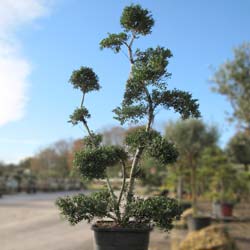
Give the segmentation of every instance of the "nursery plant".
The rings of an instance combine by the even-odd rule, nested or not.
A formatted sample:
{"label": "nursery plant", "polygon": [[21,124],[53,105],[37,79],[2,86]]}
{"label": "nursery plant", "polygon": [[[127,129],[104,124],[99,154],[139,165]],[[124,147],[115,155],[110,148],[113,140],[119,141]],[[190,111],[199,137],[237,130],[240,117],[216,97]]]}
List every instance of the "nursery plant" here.
{"label": "nursery plant", "polygon": [[[236,167],[231,164],[227,155],[224,151],[217,146],[213,146],[205,149],[202,155],[200,162],[204,171],[203,172],[205,178],[207,178],[207,183],[209,184],[207,188],[208,192],[208,196],[213,199],[213,213],[216,217],[227,216],[232,216],[232,213],[233,204],[237,203],[238,197],[240,192],[242,192],[241,187],[244,187],[242,180],[241,181],[239,172]],[[230,210],[231,212],[226,212]]]}
{"label": "nursery plant", "polygon": [[[195,119],[190,119],[185,121],[181,121],[171,122],[167,124],[165,133],[165,137],[176,143],[175,144],[180,154],[177,164],[182,168],[189,170],[190,177],[190,183],[192,198],[192,203],[194,210],[196,210],[197,196],[197,171],[199,167],[199,160],[201,155],[203,151],[206,147],[215,145],[218,139],[218,132],[215,126],[210,126],[206,125],[203,121]],[[179,175],[180,177],[186,172],[180,171]]]}
{"label": "nursery plant", "polygon": [[[111,33],[99,43],[101,49],[110,49],[115,53],[126,50],[128,59],[131,66],[121,105],[113,110],[115,119],[119,121],[121,125],[135,123],[145,124],[127,134],[125,140],[125,146],[106,146],[102,144],[102,135],[94,133],[89,126],[90,112],[84,105],[85,96],[93,91],[100,91],[99,78],[92,68],[83,67],[73,72],[70,78],[70,82],[74,87],[82,92],[80,107],[76,109],[70,117],[70,121],[73,125],[82,124],[85,128],[88,135],[83,138],[84,146],[74,157],[74,166],[82,177],[89,180],[98,179],[105,179],[107,190],[92,193],[89,195],[81,194],[71,197],[57,199],[57,204],[63,216],[73,225],[83,220],[90,222],[94,221],[92,228],[95,232],[97,249],[147,249],[149,232],[154,225],[165,230],[171,230],[173,220],[178,219],[181,212],[178,202],[174,199],[159,196],[143,198],[135,194],[135,180],[140,177],[141,159],[146,154],[155,159],[161,164],[168,164],[176,161],[178,153],[173,143],[162,137],[160,133],[153,129],[153,123],[159,110],[166,109],[171,109],[180,114],[183,119],[200,116],[197,100],[192,98],[192,94],[176,89],[169,89],[167,82],[171,75],[167,67],[172,54],[169,49],[159,46],[144,50],[134,49],[134,42],[139,39],[151,33],[154,22],[151,12],[138,5],[131,5],[124,8],[120,20],[122,33]],[[108,168],[119,164],[123,174],[119,193],[115,192],[107,172]],[[112,233],[112,237],[108,234]]]}

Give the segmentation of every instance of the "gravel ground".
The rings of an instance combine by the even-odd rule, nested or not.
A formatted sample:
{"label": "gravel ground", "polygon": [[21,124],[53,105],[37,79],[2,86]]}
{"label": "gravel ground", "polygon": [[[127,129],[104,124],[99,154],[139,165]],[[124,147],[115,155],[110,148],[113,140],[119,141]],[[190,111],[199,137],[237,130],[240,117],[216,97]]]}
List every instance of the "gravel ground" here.
{"label": "gravel ground", "polygon": [[93,250],[92,236],[92,232],[85,222],[73,227],[68,225],[68,223],[62,220],[59,216],[58,211],[54,204],[55,199],[59,196],[65,195],[63,193],[59,193],[55,194],[20,195],[12,196],[6,196],[0,200],[0,249],[3,250],[78,250]]}
{"label": "gravel ground", "polygon": [[[59,213],[54,204],[57,197],[66,195],[70,195],[74,193],[55,193],[51,194],[44,194],[28,195],[24,194],[8,196],[4,196],[0,201],[0,250],[93,250],[92,232],[88,223],[81,223],[73,227],[59,217]],[[243,222],[232,222],[224,224],[228,227],[230,233],[234,238],[240,250],[250,250],[250,220]],[[170,250],[171,243],[170,238],[177,236],[184,239],[187,232],[186,230],[179,231],[174,230],[169,234],[155,230],[151,234],[149,250]],[[236,207],[235,214],[239,218],[243,216],[250,218],[250,205],[243,204]],[[204,206],[209,210],[208,205]]]}
{"label": "gravel ground", "polygon": [[[93,250],[92,232],[89,225],[86,223],[81,223],[75,226],[71,226],[65,221],[60,218],[59,213],[54,204],[57,197],[72,194],[74,193],[54,193],[52,194],[44,194],[28,195],[24,194],[8,196],[4,196],[0,201],[0,250]],[[168,238],[166,238],[166,233],[162,234],[157,231],[151,232],[150,250],[155,250],[162,249],[167,250],[166,245]]]}

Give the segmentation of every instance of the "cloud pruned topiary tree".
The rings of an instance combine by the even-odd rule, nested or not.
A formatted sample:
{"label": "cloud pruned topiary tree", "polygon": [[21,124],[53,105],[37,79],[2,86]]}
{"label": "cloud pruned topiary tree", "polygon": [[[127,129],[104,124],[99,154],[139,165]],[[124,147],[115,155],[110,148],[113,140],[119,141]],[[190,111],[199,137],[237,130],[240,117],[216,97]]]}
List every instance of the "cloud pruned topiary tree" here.
{"label": "cloud pruned topiary tree", "polygon": [[[74,87],[82,91],[82,99],[80,107],[71,115],[70,120],[74,125],[80,123],[86,128],[88,135],[83,139],[87,142],[84,149],[76,153],[74,163],[83,177],[90,179],[106,179],[107,191],[89,196],[81,195],[71,198],[61,198],[56,202],[62,213],[73,225],[84,219],[90,221],[95,217],[100,218],[109,217],[117,225],[125,227],[131,225],[131,219],[138,225],[146,225],[153,223],[166,230],[172,228],[172,220],[179,217],[180,210],[175,200],[168,198],[139,198],[134,194],[135,180],[138,176],[139,164],[143,154],[145,153],[165,164],[174,162],[178,156],[175,146],[164,138],[152,128],[158,109],[171,109],[180,114],[183,119],[200,116],[197,100],[192,98],[190,93],[175,89],[169,90],[167,84],[170,74],[167,67],[172,54],[170,50],[163,47],[149,48],[145,50],[134,49],[134,41],[151,33],[154,21],[150,12],[139,5],[131,5],[124,8],[120,21],[123,31],[117,34],[109,33],[107,37],[100,42],[100,49],[112,49],[116,54],[120,52],[122,48],[126,48],[131,69],[126,84],[123,100],[120,106],[114,109],[115,118],[122,124],[144,122],[145,125],[128,134],[125,140],[125,147],[119,146],[108,146],[102,145],[101,135],[96,134],[89,128],[88,121],[90,113],[84,105],[84,99],[86,94],[100,89],[99,80],[93,70],[87,67],[83,67],[78,70],[74,71],[70,80]],[[107,169],[119,163],[123,174],[121,187],[118,196],[114,191],[107,174]],[[158,211],[152,211],[153,207]]]}

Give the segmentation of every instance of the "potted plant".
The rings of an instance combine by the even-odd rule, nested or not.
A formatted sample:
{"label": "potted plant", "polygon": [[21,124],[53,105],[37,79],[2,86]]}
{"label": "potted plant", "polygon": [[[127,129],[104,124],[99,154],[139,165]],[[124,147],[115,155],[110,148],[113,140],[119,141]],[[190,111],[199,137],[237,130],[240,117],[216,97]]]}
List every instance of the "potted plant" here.
{"label": "potted plant", "polygon": [[[116,53],[120,52],[122,47],[126,47],[131,68],[126,85],[124,96],[121,106],[114,109],[115,117],[122,124],[129,122],[135,123],[146,122],[146,126],[141,126],[126,135],[124,147],[118,146],[103,146],[102,141],[102,136],[93,132],[90,128],[88,122],[90,115],[89,110],[83,105],[87,93],[100,89],[98,77],[90,67],[82,67],[78,70],[73,71],[70,81],[74,87],[82,92],[81,104],[70,117],[70,122],[75,125],[81,123],[89,134],[83,139],[84,143],[83,149],[75,153],[74,166],[81,176],[90,180],[97,179],[106,179],[106,190],[92,193],[88,195],[80,194],[72,197],[60,198],[56,203],[64,217],[73,225],[83,220],[90,222],[94,221],[92,228],[94,231],[97,249],[102,250],[106,249],[113,250],[133,249],[144,250],[148,249],[149,233],[154,225],[165,230],[171,230],[173,220],[178,219],[181,212],[178,202],[174,199],[158,196],[145,198],[135,195],[135,181],[140,175],[140,160],[145,153],[156,159],[162,164],[174,163],[178,156],[178,152],[173,144],[161,136],[159,132],[155,131],[152,126],[159,108],[172,109],[181,114],[182,118],[199,117],[197,100],[193,99],[190,93],[175,89],[170,91],[167,87],[167,80],[170,75],[167,69],[169,59],[172,55],[171,51],[163,47],[149,48],[144,51],[138,49],[134,51],[133,47],[134,41],[143,36],[150,34],[154,23],[151,13],[139,5],[132,5],[124,8],[120,21],[123,31],[118,34],[110,34],[100,42],[101,49],[110,48]],[[121,168],[122,174],[122,182],[119,193],[115,192],[108,174],[108,169],[118,164]]]}
{"label": "potted plant", "polygon": [[238,199],[237,195],[237,191],[240,184],[240,180],[238,180],[237,171],[229,164],[224,165],[218,166],[218,169],[214,174],[211,185],[211,195],[213,199],[213,215],[218,218],[223,217],[229,217],[233,216],[233,208]]}
{"label": "potted plant", "polygon": [[237,202],[236,195],[230,191],[226,192],[213,194],[212,212],[213,214],[216,218],[227,217],[232,217],[233,215],[233,208],[236,202]]}

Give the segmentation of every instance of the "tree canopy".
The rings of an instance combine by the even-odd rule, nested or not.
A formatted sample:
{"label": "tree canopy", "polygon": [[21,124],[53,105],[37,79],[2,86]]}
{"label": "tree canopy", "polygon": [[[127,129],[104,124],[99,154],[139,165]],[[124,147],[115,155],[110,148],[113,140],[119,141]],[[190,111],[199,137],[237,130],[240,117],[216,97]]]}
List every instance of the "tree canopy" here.
{"label": "tree canopy", "polygon": [[175,143],[176,147],[179,152],[179,157],[178,161],[181,165],[180,167],[185,169],[186,168],[190,170],[191,178],[192,199],[194,208],[196,207],[196,201],[197,191],[196,180],[198,161],[201,154],[203,150],[207,147],[212,146],[216,144],[218,139],[218,132],[215,126],[208,126],[200,120],[194,119],[189,119],[184,121],[171,122],[166,126],[165,131],[165,135],[167,139]]}
{"label": "tree canopy", "polygon": [[244,128],[250,130],[250,43],[244,43],[238,47],[234,49],[234,56],[231,60],[227,60],[225,63],[221,65],[215,73],[212,81],[214,84],[212,90],[218,93],[223,95],[230,101],[233,111],[232,115],[229,118],[230,121],[236,121]]}
{"label": "tree canopy", "polygon": [[236,133],[230,140],[227,146],[227,150],[229,154],[233,161],[237,163],[242,164],[245,166],[245,170],[247,171],[249,167],[248,166],[250,163],[250,138],[248,133],[247,132],[243,132],[239,131],[241,132]]}

